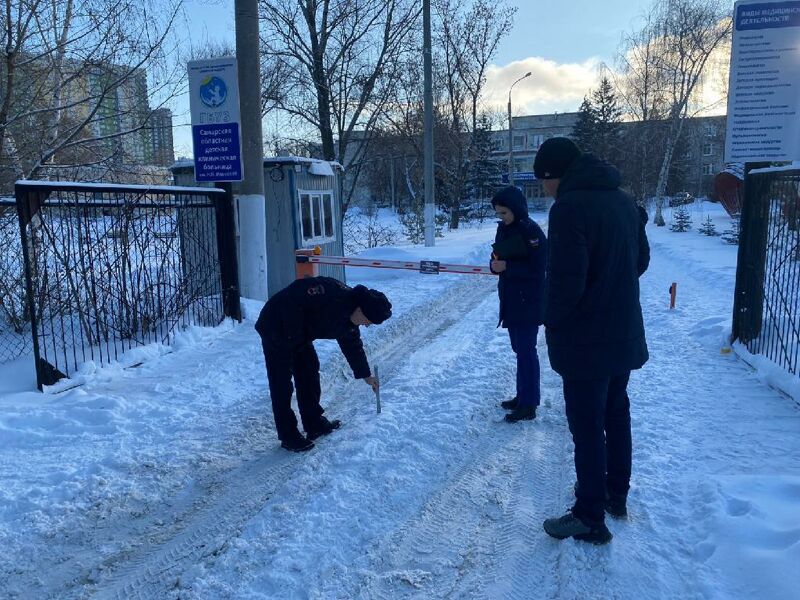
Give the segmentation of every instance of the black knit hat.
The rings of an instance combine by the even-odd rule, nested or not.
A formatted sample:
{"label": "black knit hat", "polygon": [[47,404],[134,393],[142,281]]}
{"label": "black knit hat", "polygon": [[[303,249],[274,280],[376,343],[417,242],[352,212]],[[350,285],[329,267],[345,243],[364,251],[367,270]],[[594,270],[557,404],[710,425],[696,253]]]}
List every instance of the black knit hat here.
{"label": "black knit hat", "polygon": [[537,179],[561,179],[571,164],[581,155],[581,151],[573,141],[564,137],[555,137],[547,140],[541,145],[536,155],[534,162],[534,174]]}
{"label": "black knit hat", "polygon": [[384,293],[374,289],[369,289],[362,285],[357,285],[353,290],[355,295],[357,306],[360,307],[366,318],[373,324],[380,324],[392,316],[391,310],[392,306]]}

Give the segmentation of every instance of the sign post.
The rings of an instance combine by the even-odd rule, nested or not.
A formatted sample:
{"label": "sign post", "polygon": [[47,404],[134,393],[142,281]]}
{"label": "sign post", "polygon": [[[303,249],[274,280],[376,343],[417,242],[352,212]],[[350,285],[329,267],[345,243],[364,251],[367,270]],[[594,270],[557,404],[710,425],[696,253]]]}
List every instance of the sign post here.
{"label": "sign post", "polygon": [[734,9],[733,43],[730,70],[725,161],[740,163],[790,161],[800,159],[800,119],[797,114],[800,107],[800,0],[780,2],[765,2],[761,0],[738,0]]}
{"label": "sign post", "polygon": [[242,158],[240,135],[240,114],[236,57],[225,57],[216,59],[192,61],[188,63],[191,117],[195,170],[195,181],[202,182],[242,181],[243,177]]}

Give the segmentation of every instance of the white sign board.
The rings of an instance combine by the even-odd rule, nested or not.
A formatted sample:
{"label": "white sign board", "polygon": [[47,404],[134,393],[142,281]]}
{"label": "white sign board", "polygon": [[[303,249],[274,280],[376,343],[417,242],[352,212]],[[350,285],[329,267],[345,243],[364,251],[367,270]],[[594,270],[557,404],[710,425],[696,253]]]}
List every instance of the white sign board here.
{"label": "white sign board", "polygon": [[800,107],[800,0],[781,2],[766,2],[755,0],[739,0],[734,7],[733,42],[730,71],[726,144],[726,162],[792,161],[800,159],[800,119],[798,115]]}
{"label": "white sign board", "polygon": [[234,56],[215,59],[188,62],[190,102],[195,170],[195,181],[202,182],[242,181],[243,176],[240,136],[240,116],[237,65]]}

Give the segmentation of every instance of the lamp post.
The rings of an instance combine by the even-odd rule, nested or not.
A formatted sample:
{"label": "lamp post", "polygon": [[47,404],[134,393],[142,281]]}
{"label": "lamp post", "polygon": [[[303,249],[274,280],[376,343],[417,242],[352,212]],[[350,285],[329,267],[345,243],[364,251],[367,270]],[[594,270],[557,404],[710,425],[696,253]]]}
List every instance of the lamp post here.
{"label": "lamp post", "polygon": [[424,185],[425,208],[424,213],[425,247],[432,247],[435,243],[435,201],[434,188],[435,184],[434,175],[433,104],[432,81],[432,56],[430,0],[423,0],[423,55],[424,77]]}
{"label": "lamp post", "polygon": [[511,100],[511,93],[515,85],[527,77],[531,76],[531,72],[528,72],[514,82],[509,90],[507,109],[508,107],[508,119],[509,141],[508,166],[509,185],[514,185],[513,147],[512,117]]}

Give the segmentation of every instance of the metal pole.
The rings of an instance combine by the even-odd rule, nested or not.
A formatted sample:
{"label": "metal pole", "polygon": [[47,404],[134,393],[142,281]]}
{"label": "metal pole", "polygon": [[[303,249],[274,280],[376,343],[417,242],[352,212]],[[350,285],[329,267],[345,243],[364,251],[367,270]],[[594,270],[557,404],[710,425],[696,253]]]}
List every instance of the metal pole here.
{"label": "metal pole", "polygon": [[509,185],[514,186],[514,175],[513,158],[512,154],[513,150],[512,115],[511,102],[511,90],[509,90],[509,97],[507,106],[508,110],[508,136],[509,140],[508,163],[508,179]]}
{"label": "metal pole", "polygon": [[430,0],[423,0],[424,60],[424,167],[425,219],[425,246],[432,247],[435,243],[435,222],[434,170],[433,121],[432,72]]}
{"label": "metal pole", "polygon": [[509,185],[514,185],[513,145],[512,113],[511,104],[511,95],[513,88],[516,84],[530,76],[532,72],[528,72],[513,83],[512,84],[509,90],[507,109],[508,111],[509,146],[508,165],[509,181]]}
{"label": "metal pole", "polygon": [[732,327],[732,339],[741,341],[746,344],[760,336],[763,323],[765,272],[769,237],[769,181],[765,175],[751,175],[749,171],[770,166],[769,162],[745,163],[744,200],[741,208],[739,241]]}
{"label": "metal pole", "polygon": [[263,172],[263,148],[261,114],[261,89],[259,39],[258,0],[235,0],[235,18],[236,46],[240,99],[241,131],[244,179],[238,186],[237,205],[239,231],[240,281],[242,296],[260,300],[267,300],[267,242],[266,217]]}
{"label": "metal pole", "polygon": [[396,198],[395,175],[395,165],[394,156],[390,160],[390,183],[391,203],[391,207],[393,211],[397,211],[396,202]]}

